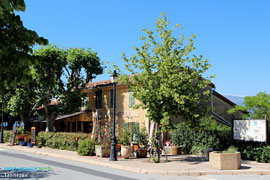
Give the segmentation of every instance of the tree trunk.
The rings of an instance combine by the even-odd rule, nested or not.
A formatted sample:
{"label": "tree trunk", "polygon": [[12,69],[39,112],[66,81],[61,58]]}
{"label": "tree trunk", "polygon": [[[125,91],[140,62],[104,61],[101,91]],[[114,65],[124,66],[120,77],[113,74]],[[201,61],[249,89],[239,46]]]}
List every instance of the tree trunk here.
{"label": "tree trunk", "polygon": [[26,114],[26,110],[25,106],[23,106],[20,112],[20,115],[19,115],[22,122],[23,122],[24,126],[24,131],[30,131],[30,130],[31,126],[30,128],[31,122],[30,124],[29,118],[27,118]]}
{"label": "tree trunk", "polygon": [[31,124],[28,118],[25,118],[22,120],[24,124],[24,131],[26,131],[30,132],[31,128]]}
{"label": "tree trunk", "polygon": [[156,126],[158,134],[157,137],[156,141],[157,139],[157,150],[156,157],[157,155],[156,159],[157,157],[157,163],[160,163],[160,157],[161,151],[160,153],[161,146],[161,142],[160,144],[161,140],[160,137],[161,139],[161,134],[160,129],[158,124],[155,124],[158,126]]}
{"label": "tree trunk", "polygon": [[58,114],[57,113],[53,113],[50,115],[45,115],[47,116],[46,131],[47,132],[54,132],[55,130],[55,119],[57,118]]}

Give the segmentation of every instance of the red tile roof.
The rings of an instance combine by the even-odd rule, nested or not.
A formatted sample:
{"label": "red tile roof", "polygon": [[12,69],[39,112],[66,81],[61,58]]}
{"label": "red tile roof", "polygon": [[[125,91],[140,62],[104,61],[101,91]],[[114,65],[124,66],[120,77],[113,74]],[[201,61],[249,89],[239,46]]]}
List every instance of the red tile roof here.
{"label": "red tile roof", "polygon": [[111,80],[109,79],[110,80],[105,80],[101,81],[91,82],[86,85],[86,88],[94,88],[100,86],[112,84]]}

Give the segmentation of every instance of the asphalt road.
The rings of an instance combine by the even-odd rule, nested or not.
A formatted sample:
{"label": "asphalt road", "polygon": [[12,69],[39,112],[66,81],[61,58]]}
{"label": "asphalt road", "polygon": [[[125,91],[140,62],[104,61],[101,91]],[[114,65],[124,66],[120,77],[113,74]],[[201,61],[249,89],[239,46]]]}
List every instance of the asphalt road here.
{"label": "asphalt road", "polygon": [[1,149],[0,150],[0,179],[38,179],[47,180],[45,179],[60,180],[62,179],[67,180],[97,180],[102,179],[125,180],[133,180],[137,179],[154,180],[172,179],[189,180],[253,180],[270,180],[270,176],[257,176],[253,175],[247,176],[240,175],[236,176],[200,176],[194,177],[176,176],[168,176],[148,175],[118,170],[90,164],[71,161],[35,154],[28,154],[23,152]]}

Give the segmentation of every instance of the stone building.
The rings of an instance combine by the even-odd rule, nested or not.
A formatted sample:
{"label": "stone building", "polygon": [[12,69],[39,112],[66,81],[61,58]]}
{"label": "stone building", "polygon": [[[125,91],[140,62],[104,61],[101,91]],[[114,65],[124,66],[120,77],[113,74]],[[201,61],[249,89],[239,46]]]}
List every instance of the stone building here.
{"label": "stone building", "polygon": [[[107,123],[107,127],[111,123],[113,112],[113,83],[111,83],[111,80],[103,80],[105,81],[89,82],[83,92],[88,94],[88,104],[86,108],[82,111],[67,115],[62,115],[57,118],[55,123],[56,131],[65,132],[80,132],[93,133],[97,130],[98,126],[98,121]],[[129,91],[128,85],[118,84],[116,87],[116,131],[121,128],[125,126],[129,127],[134,126],[141,127],[139,128],[145,127],[149,131],[150,126],[149,122],[146,116],[146,110],[140,109],[133,109],[134,105],[140,102],[133,97],[133,92]],[[211,102],[208,103],[208,106],[211,106],[213,118],[214,118],[219,122],[227,125],[231,125],[232,116],[226,112],[231,108],[236,105],[236,104],[231,101],[214,90],[216,85],[212,84],[209,87],[211,91]],[[235,119],[241,119],[242,115],[242,112],[235,112],[233,115]],[[41,126],[38,121],[33,125],[40,126],[39,130],[45,130],[44,120]],[[177,117],[176,119],[182,119]]]}

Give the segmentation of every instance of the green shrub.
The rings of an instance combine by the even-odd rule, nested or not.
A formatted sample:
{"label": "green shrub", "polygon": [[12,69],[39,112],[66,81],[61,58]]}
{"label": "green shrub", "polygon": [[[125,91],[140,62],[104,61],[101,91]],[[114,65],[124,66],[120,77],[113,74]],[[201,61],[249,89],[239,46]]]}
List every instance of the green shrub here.
{"label": "green shrub", "polygon": [[13,132],[10,130],[4,130],[3,133],[4,131],[3,135],[4,137],[3,136],[4,143],[10,143],[12,139]]}
{"label": "green shrub", "polygon": [[78,151],[77,151],[79,155],[84,156],[94,155],[95,149],[95,142],[94,140],[89,138],[90,139],[86,139],[79,142]]}
{"label": "green shrub", "polygon": [[119,134],[118,141],[119,143],[124,145],[125,146],[130,145],[130,138],[131,134],[128,130],[124,129],[122,129]]}
{"label": "green shrub", "polygon": [[236,153],[237,152],[237,148],[233,146],[230,146],[229,148],[224,151],[221,152],[225,153]]}
{"label": "green shrub", "polygon": [[208,126],[204,126],[198,127],[195,129],[191,129],[189,126],[182,122],[176,125],[175,129],[174,129],[170,131],[170,135],[171,139],[170,140],[171,144],[178,146],[180,146],[182,150],[186,153],[190,153],[191,150],[193,146],[196,146],[211,147],[215,150],[223,150],[227,148],[231,145],[231,131],[227,128],[220,128],[219,125],[215,125],[218,127],[213,126],[209,126],[209,130],[207,128]]}
{"label": "green shrub", "polygon": [[135,131],[133,134],[135,137],[134,141],[138,143],[144,145],[142,146],[146,147],[148,143],[148,136],[149,136],[145,127],[140,130]]}
{"label": "green shrub", "polygon": [[84,133],[72,133],[56,132],[58,133],[50,132],[39,132],[37,138],[37,146],[40,147],[49,147],[51,148],[64,150],[77,151],[78,147],[78,140],[83,140],[89,138],[89,135]]}
{"label": "green shrub", "polygon": [[254,160],[258,162],[266,163],[270,163],[270,145],[265,145],[264,143],[254,142],[253,142],[235,141],[234,145],[236,146],[241,153],[241,158],[245,160]]}

